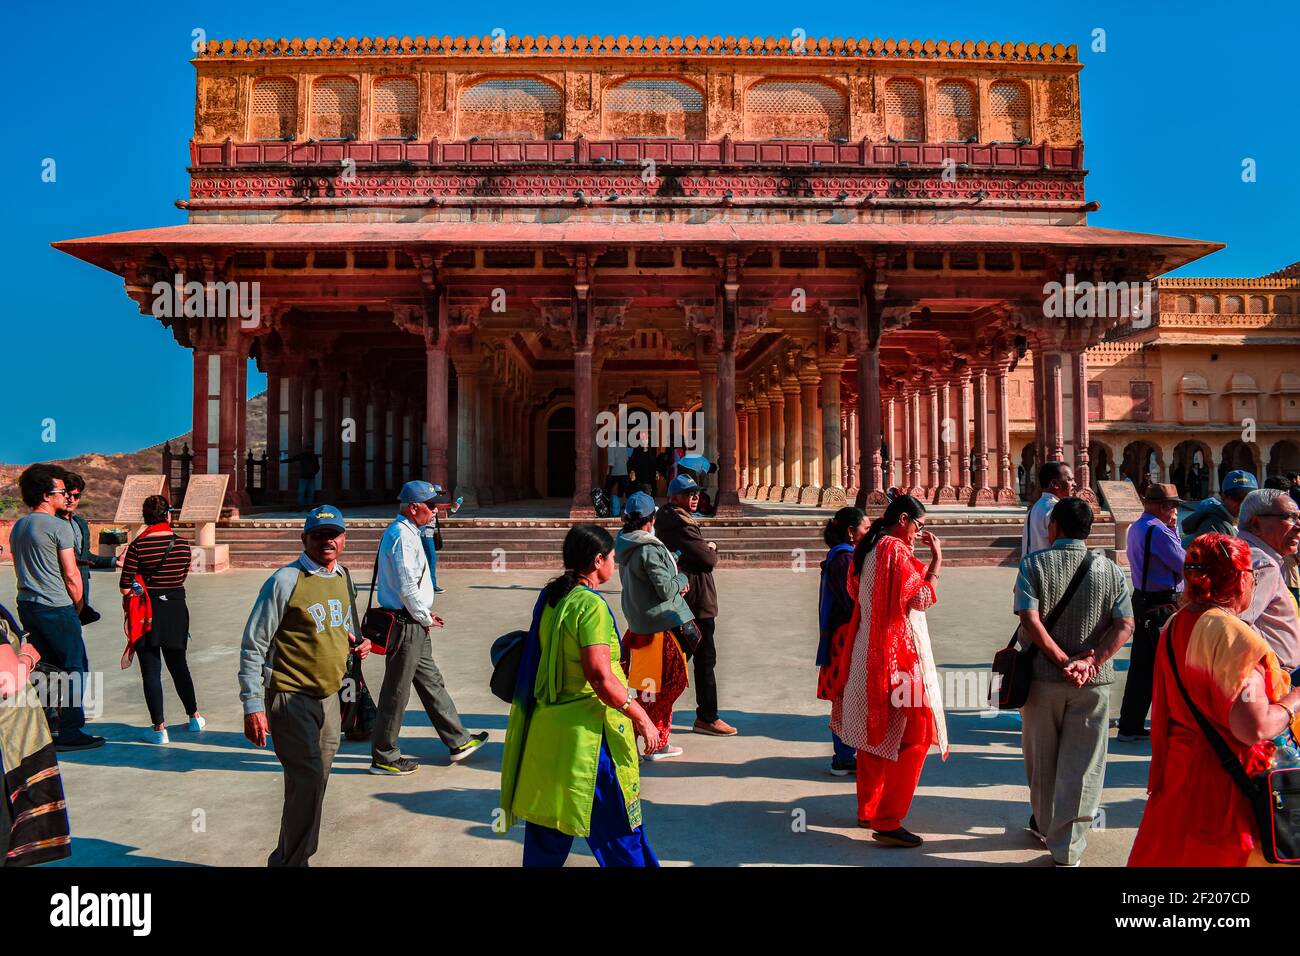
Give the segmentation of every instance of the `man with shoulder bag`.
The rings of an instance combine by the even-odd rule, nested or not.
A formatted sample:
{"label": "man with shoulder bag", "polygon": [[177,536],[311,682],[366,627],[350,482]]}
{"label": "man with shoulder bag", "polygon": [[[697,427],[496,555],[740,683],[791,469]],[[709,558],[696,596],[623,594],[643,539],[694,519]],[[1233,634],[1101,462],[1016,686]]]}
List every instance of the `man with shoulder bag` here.
{"label": "man with shoulder bag", "polygon": [[1145,726],[1152,698],[1156,654],[1160,631],[1176,609],[1186,554],[1177,533],[1177,506],[1182,503],[1174,484],[1149,485],[1143,496],[1144,514],[1129,527],[1126,540],[1128,560],[1134,588],[1133,599],[1135,626],[1125,689],[1121,706],[1117,739],[1121,742],[1149,741],[1150,733]]}
{"label": "man with shoulder bag", "polygon": [[1021,561],[1015,589],[1015,609],[1021,620],[1021,636],[1034,646],[1029,694],[1022,709],[1022,742],[1032,809],[1029,830],[1048,848],[1057,866],[1078,866],[1103,790],[1110,692],[1114,677],[1113,659],[1133,631],[1133,614],[1128,583],[1122,570],[1111,560],[1089,552],[1086,543],[1094,520],[1090,504],[1077,497],[1064,497],[1052,508],[1049,521],[1050,546],[1030,553]]}
{"label": "man with shoulder bag", "polygon": [[472,734],[465,728],[432,655],[431,629],[444,627],[444,621],[432,611],[435,595],[428,558],[421,537],[421,529],[432,521],[437,488],[425,480],[408,481],[399,492],[400,513],[383,534],[376,557],[371,597],[380,607],[368,607],[363,622],[363,633],[384,650],[385,673],[378,701],[378,714],[372,734],[372,762],[369,773],[380,775],[408,775],[419,768],[418,761],[399,752],[398,738],[412,685],[442,742],[448,747],[453,764],[472,756],[488,738],[487,732]]}

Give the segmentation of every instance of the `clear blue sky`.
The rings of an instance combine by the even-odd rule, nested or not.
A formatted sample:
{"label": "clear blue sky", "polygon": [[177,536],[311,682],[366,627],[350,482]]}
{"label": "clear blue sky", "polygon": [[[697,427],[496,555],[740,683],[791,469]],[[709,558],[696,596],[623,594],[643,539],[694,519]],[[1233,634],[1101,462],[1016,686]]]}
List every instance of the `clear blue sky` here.
{"label": "clear blue sky", "polygon": [[[834,4],[660,2],[633,6],[575,0],[561,4],[532,3],[367,5],[348,2],[297,4],[229,1],[198,4],[169,3],[17,5],[6,18],[5,81],[12,130],[0,161],[7,198],[3,242],[7,317],[3,333],[4,414],[0,418],[0,461],[13,462],[135,450],[190,428],[191,354],[126,298],[121,279],[50,249],[52,240],[184,222],[173,201],[187,195],[186,171],[194,105],[191,30],[202,27],[210,38],[394,35],[486,35],[499,26],[509,34],[787,35],[801,27],[809,37],[834,36],[1077,43],[1083,60],[1082,97],[1089,197],[1103,204],[1092,225],[1224,241],[1229,248],[1184,270],[1187,275],[1259,275],[1300,259],[1297,206],[1300,129],[1293,44],[1300,22],[1295,3],[1113,2]],[[1243,184],[1240,165],[1246,156],[1257,160],[1258,182]],[[57,183],[41,183],[42,159],[57,161]],[[1091,53],[1093,30],[1105,29],[1106,53]],[[42,443],[42,420],[55,419],[57,441]],[[265,387],[262,376],[249,374],[250,394]]]}

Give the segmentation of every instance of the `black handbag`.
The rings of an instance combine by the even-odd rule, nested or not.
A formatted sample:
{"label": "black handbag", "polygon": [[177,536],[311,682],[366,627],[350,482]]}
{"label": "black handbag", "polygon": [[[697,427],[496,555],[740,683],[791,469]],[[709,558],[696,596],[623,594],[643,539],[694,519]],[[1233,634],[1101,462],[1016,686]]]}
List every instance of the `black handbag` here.
{"label": "black handbag", "polygon": [[497,698],[507,703],[513,701],[523,656],[523,652],[528,635],[528,631],[513,631],[496,639],[490,650],[490,658],[493,670],[490,679],[490,689]]}
{"label": "black handbag", "polygon": [[672,633],[683,653],[688,660],[694,655],[703,637],[694,619],[672,629]]}
{"label": "black handbag", "polygon": [[1280,768],[1269,770],[1251,777],[1223,738],[1195,706],[1181,678],[1167,628],[1162,639],[1166,646],[1173,675],[1187,705],[1225,770],[1251,805],[1262,850],[1267,861],[1274,864],[1300,864],[1300,836],[1296,832],[1300,819],[1300,768]]}
{"label": "black handbag", "polygon": [[[1033,644],[1022,650],[1016,647],[1021,630],[1018,626],[1006,647],[995,654],[992,666],[994,678],[990,694],[990,704],[995,693],[997,697],[997,708],[1001,710],[1018,710],[1024,706],[1029,696],[1033,661],[1038,652],[1037,646]],[[1049,632],[1073,598],[1093,562],[1094,554],[1090,551],[1081,562],[1061,598],[1043,621],[1044,629]]]}
{"label": "black handbag", "polygon": [[[400,631],[401,625],[399,614],[404,613],[391,609],[372,607],[377,589],[377,573],[382,539],[376,553],[366,611],[362,618],[361,625],[362,637],[370,641],[374,653],[384,657]],[[422,582],[428,566],[426,561],[425,570],[421,572],[420,582]]]}

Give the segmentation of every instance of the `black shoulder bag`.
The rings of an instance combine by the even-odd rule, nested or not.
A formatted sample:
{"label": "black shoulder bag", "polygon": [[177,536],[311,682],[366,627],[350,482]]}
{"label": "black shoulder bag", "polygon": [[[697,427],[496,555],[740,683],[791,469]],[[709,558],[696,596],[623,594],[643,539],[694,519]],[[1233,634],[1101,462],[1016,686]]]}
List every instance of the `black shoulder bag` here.
{"label": "black shoulder bag", "polygon": [[1257,833],[1265,858],[1269,863],[1300,864],[1300,839],[1296,832],[1300,819],[1300,768],[1279,768],[1266,771],[1253,777],[1248,775],[1240,761],[1225,741],[1194,704],[1182,680],[1169,634],[1167,629],[1164,638],[1173,675],[1185,702],[1217,756],[1223,768],[1249,802],[1255,817]]}
{"label": "black shoulder bag", "polygon": [[[992,668],[995,679],[991,693],[997,693],[997,707],[1001,710],[1017,710],[1025,706],[1030,690],[1033,661],[1038,652],[1037,646],[1031,643],[1024,651],[1016,647],[1020,631],[1018,626],[1006,647],[995,654]],[[1060,616],[1072,600],[1093,562],[1094,554],[1090,551],[1081,562],[1061,598],[1043,621],[1044,629],[1050,633]]]}
{"label": "black shoulder bag", "polygon": [[[399,611],[385,608],[374,608],[373,604],[377,590],[377,574],[382,545],[382,537],[377,550],[373,569],[367,608],[361,622],[361,633],[364,638],[370,640],[373,652],[381,656],[386,655],[391,642],[400,629]],[[428,569],[427,559],[420,578],[420,583]]]}

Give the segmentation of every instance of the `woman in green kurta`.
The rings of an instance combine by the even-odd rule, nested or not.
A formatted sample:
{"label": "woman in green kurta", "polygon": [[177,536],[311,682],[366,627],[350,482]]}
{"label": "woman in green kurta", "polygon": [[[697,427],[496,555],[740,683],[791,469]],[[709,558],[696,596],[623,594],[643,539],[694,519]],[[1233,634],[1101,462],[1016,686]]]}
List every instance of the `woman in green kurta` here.
{"label": "woman in green kurta", "polygon": [[613,541],[603,527],[579,524],[570,530],[563,545],[565,573],[547,585],[538,600],[520,668],[519,681],[508,724],[503,761],[501,806],[507,828],[518,819],[526,820],[525,866],[562,866],[575,836],[585,836],[600,865],[657,866],[658,862],[644,838],[636,736],[644,737],[647,751],[657,747],[658,731],[629,691],[619,660],[618,630],[611,608],[596,589],[614,574]]}

